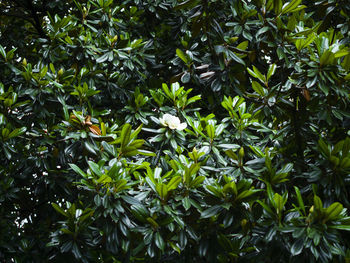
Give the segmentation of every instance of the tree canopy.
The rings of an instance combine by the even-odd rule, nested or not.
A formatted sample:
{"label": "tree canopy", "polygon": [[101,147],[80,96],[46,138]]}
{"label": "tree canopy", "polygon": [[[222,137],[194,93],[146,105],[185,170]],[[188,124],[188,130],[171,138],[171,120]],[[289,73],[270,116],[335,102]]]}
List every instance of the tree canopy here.
{"label": "tree canopy", "polygon": [[303,262],[348,262],[350,258],[350,199],[350,2],[346,0],[186,0],[182,1],[172,0],[2,0],[0,7],[0,261],[7,262]]}

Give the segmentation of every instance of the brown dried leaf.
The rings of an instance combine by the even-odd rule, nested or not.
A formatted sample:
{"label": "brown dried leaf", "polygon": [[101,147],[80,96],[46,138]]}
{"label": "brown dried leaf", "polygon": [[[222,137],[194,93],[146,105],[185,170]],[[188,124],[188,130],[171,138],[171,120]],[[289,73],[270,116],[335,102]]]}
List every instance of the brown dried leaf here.
{"label": "brown dried leaf", "polygon": [[90,125],[88,126],[92,125],[91,120],[91,116],[89,115],[88,114],[85,118],[85,125]]}
{"label": "brown dried leaf", "polygon": [[310,101],[311,98],[310,93],[306,88],[303,88],[302,90],[302,94],[307,101]]}
{"label": "brown dried leaf", "polygon": [[96,125],[91,125],[90,127],[89,125],[89,129],[93,134],[97,135],[101,135],[101,131],[99,127]]}

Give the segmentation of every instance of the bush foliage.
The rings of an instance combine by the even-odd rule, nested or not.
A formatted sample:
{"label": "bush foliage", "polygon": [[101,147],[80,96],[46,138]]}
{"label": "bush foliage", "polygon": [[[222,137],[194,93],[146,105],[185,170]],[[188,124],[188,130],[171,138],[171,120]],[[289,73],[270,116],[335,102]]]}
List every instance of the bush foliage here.
{"label": "bush foliage", "polygon": [[60,1],[30,0],[6,0],[0,2],[0,225],[0,261],[9,262],[350,262],[350,201],[350,112],[349,108],[350,60],[350,3],[346,0],[322,0],[318,1],[286,0],[152,0],[76,0]]}

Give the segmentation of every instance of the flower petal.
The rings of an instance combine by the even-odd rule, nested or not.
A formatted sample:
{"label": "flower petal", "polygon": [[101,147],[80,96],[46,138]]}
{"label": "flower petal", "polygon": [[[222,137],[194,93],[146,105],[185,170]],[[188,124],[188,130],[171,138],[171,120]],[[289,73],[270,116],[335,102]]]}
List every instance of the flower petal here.
{"label": "flower petal", "polygon": [[161,124],[161,125],[166,126],[167,126],[167,125],[164,119],[162,118],[159,119],[159,120]]}
{"label": "flower petal", "polygon": [[163,118],[165,122],[169,122],[174,116],[173,116],[169,114],[165,114],[164,113]]}
{"label": "flower petal", "polygon": [[178,125],[177,130],[183,130],[187,127],[187,123],[180,123],[182,124]]}
{"label": "flower petal", "polygon": [[180,123],[180,119],[176,116],[174,116],[170,114],[166,113],[160,118],[159,119],[160,123],[164,126],[168,126],[170,129],[175,130],[173,129],[181,130],[185,129],[187,126],[187,124],[185,123]]}
{"label": "flower petal", "polygon": [[178,117],[174,116],[173,120],[172,118],[172,122],[175,126],[179,126],[180,124],[180,119]]}
{"label": "flower petal", "polygon": [[173,123],[169,123],[168,125],[170,129],[177,129],[178,126]]}

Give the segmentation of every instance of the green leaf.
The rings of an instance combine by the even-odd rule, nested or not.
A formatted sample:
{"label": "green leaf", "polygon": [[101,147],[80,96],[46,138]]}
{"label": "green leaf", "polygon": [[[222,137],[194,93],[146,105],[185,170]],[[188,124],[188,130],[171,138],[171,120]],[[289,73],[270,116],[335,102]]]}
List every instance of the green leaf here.
{"label": "green leaf", "polygon": [[329,225],[328,228],[336,229],[340,230],[343,230],[350,231],[350,225]]}
{"label": "green leaf", "polygon": [[189,82],[191,78],[191,74],[187,71],[185,72],[184,73],[181,77],[182,84],[183,83],[188,83]]}
{"label": "green leaf", "polygon": [[269,215],[273,217],[274,215],[274,213],[270,207],[268,206],[263,202],[259,200],[256,201],[264,208],[264,209]]}
{"label": "green leaf", "polygon": [[254,72],[259,80],[263,83],[267,82],[266,81],[266,79],[264,75],[257,69],[259,68],[256,68],[253,64],[253,68]]}
{"label": "green leaf", "polygon": [[156,190],[159,195],[161,199],[166,200],[168,195],[168,190],[167,185],[166,185],[162,183],[156,185]]}
{"label": "green leaf", "polygon": [[268,81],[273,74],[274,76],[275,70],[276,72],[277,65],[275,64],[271,64],[269,67],[267,75],[267,79]]}
{"label": "green leaf", "polygon": [[153,227],[158,228],[159,226],[159,224],[151,217],[147,217],[146,219]]}
{"label": "green leaf", "polygon": [[322,140],[324,139],[320,139],[318,142],[319,149],[320,149],[324,156],[329,157],[330,157],[331,153],[331,151],[327,144]]}
{"label": "green leaf", "polygon": [[88,161],[88,165],[89,165],[91,171],[96,175],[100,177],[103,175],[103,174],[100,169],[98,165],[98,164],[95,163],[91,161]]}
{"label": "green leaf", "polygon": [[282,0],[275,0],[273,1],[274,5],[274,11],[276,15],[280,14],[282,10],[283,2]]}
{"label": "green leaf", "polygon": [[85,148],[91,153],[94,155],[97,155],[97,153],[93,145],[87,141],[85,141],[84,144]]}
{"label": "green leaf", "polygon": [[198,163],[193,163],[188,170],[188,172],[191,177],[196,174],[199,170],[200,168],[200,164]]}
{"label": "green leaf", "polygon": [[129,204],[134,205],[141,205],[140,201],[137,199],[133,197],[125,195],[125,196],[120,197],[126,202]]}
{"label": "green leaf", "polygon": [[282,10],[281,14],[285,14],[289,12],[294,12],[292,11],[298,7],[298,5],[303,1],[301,0],[293,0],[289,2],[284,4],[282,8]]}
{"label": "green leaf", "polygon": [[182,50],[178,49],[176,49],[176,53],[179,58],[186,64],[188,64],[188,59],[186,55],[184,54]]}
{"label": "green leaf", "polygon": [[256,81],[252,81],[252,86],[253,90],[259,94],[260,96],[264,97],[265,95],[265,89]]}
{"label": "green leaf", "polygon": [[132,132],[130,136],[130,139],[132,139],[136,138],[139,133],[141,132],[143,125],[142,123],[140,126],[139,124],[139,127]]}
{"label": "green leaf", "polygon": [[175,2],[178,3],[174,8],[176,10],[182,9],[189,8],[193,7],[197,2],[197,0],[187,0],[183,1],[179,2],[181,3]]}
{"label": "green leaf", "polygon": [[222,148],[227,150],[229,149],[238,150],[240,147],[240,145],[236,144],[218,144],[217,147]]}
{"label": "green leaf", "polygon": [[185,208],[186,212],[191,206],[191,203],[189,199],[189,197],[186,197],[182,199],[182,203],[184,208]]}
{"label": "green leaf", "polygon": [[197,176],[189,185],[189,187],[191,187],[195,188],[199,186],[205,179],[205,177],[203,176]]}
{"label": "green leaf", "polygon": [[213,140],[215,136],[215,130],[213,125],[209,124],[206,126],[206,130],[208,137],[209,135],[209,138]]}
{"label": "green leaf", "polygon": [[128,144],[128,147],[132,147],[136,149],[140,148],[145,142],[143,139],[137,139]]}
{"label": "green leaf", "polygon": [[16,137],[26,132],[27,128],[25,127],[21,127],[23,128],[18,128],[14,130],[8,135],[8,139]]}
{"label": "green leaf", "polygon": [[146,222],[148,221],[147,218],[149,214],[147,210],[143,205],[139,204],[140,205],[132,205],[131,207],[131,211],[134,216],[141,222]]}
{"label": "green leaf", "polygon": [[343,158],[340,164],[340,167],[344,169],[346,169],[350,167],[350,158],[348,157],[344,157],[346,158]]}
{"label": "green leaf", "polygon": [[96,59],[96,63],[102,63],[106,61],[108,59],[109,53],[108,52],[104,54],[103,55]]}
{"label": "green leaf", "polygon": [[56,72],[53,64],[51,63],[50,62],[49,66],[52,73],[55,74],[55,72]]}
{"label": "green leaf", "polygon": [[5,61],[7,57],[6,58],[6,54],[5,50],[1,44],[0,47],[0,53],[4,59]]}
{"label": "green leaf", "polygon": [[127,146],[130,140],[131,129],[132,129],[131,125],[127,123],[125,125],[124,123],[121,133],[120,138],[121,148],[123,148]]}
{"label": "green leaf", "polygon": [[340,215],[343,210],[343,205],[338,202],[336,202],[332,204],[327,208],[326,208],[325,212],[326,220],[329,221],[337,219],[339,215]]}
{"label": "green leaf", "polygon": [[170,241],[167,243],[169,243],[173,250],[177,252],[179,254],[181,254],[181,250],[180,249],[177,245]]}
{"label": "green leaf", "polygon": [[176,189],[178,185],[179,185],[182,180],[181,176],[176,176],[172,178],[167,185],[168,191],[170,191]]}
{"label": "green leaf", "polygon": [[69,164],[70,167],[78,174],[85,178],[88,178],[88,175],[80,169],[77,165],[73,164]]}
{"label": "green leaf", "polygon": [[335,58],[337,58],[345,56],[349,54],[349,50],[342,49],[342,50],[337,51],[334,55]]}
{"label": "green leaf", "polygon": [[176,150],[178,146],[176,141],[173,137],[172,139],[171,137],[170,144],[174,150]]}
{"label": "green leaf", "polygon": [[55,203],[51,203],[52,207],[58,212],[63,215],[63,216],[68,217],[68,213],[67,213],[60,207],[56,204]]}
{"label": "green leaf", "polygon": [[334,55],[334,53],[330,50],[325,50],[323,54],[321,55],[320,60],[320,64],[321,66],[328,65],[333,63]]}
{"label": "green leaf", "polygon": [[157,247],[163,251],[165,247],[165,243],[159,232],[156,232],[155,237],[155,243]]}
{"label": "green leaf", "polygon": [[101,143],[103,147],[103,149],[109,153],[113,156],[116,156],[117,154],[113,145],[111,145],[104,141],[101,142],[103,143]]}
{"label": "green leaf", "polygon": [[304,245],[304,239],[300,238],[296,240],[291,247],[291,254],[294,256],[298,255],[302,252]]}
{"label": "green leaf", "polygon": [[283,201],[282,196],[277,193],[275,193],[273,198],[274,200],[274,202],[277,213],[281,213],[283,209],[284,205]]}
{"label": "green leaf", "polygon": [[267,189],[266,189],[268,197],[269,200],[274,207],[276,207],[275,201],[274,198],[274,194],[272,188],[270,184],[267,184]]}
{"label": "green leaf", "polygon": [[255,38],[256,37],[257,39],[259,35],[260,37],[260,35],[265,33],[271,29],[269,28],[271,27],[265,26],[261,28],[256,32]]}
{"label": "green leaf", "polygon": [[243,60],[239,57],[233,52],[229,50],[226,51],[228,52],[226,52],[230,58],[231,58],[238,63],[244,66],[245,66],[245,64],[244,60]]}
{"label": "green leaf", "polygon": [[253,77],[258,79],[258,77],[256,73],[252,70],[249,68],[247,68],[248,73]]}
{"label": "green leaf", "polygon": [[221,206],[217,205],[213,206],[205,210],[201,213],[201,217],[203,218],[207,218],[217,215],[221,212],[223,208]]}
{"label": "green leaf", "polygon": [[115,183],[114,187],[114,191],[117,193],[121,191],[129,188],[131,186],[127,185],[127,180],[123,179],[121,179],[116,182],[118,183]]}
{"label": "green leaf", "polygon": [[218,190],[215,186],[211,185],[206,185],[207,190],[214,195],[219,198],[222,198],[224,196],[222,192],[223,191]]}
{"label": "green leaf", "polygon": [[303,212],[303,215],[306,215],[305,207],[304,204],[300,191],[298,187],[294,186],[294,187],[296,194],[299,206]]}
{"label": "green leaf", "polygon": [[138,148],[137,153],[145,156],[149,156],[153,157],[157,155],[153,152],[147,150],[139,149]]}
{"label": "green leaf", "polygon": [[243,192],[239,193],[235,200],[238,201],[238,200],[242,201],[246,198],[249,197],[259,191],[261,190],[244,190],[246,191],[241,191]]}
{"label": "green leaf", "polygon": [[162,85],[162,88],[165,93],[168,97],[169,99],[173,100],[174,98],[174,96],[170,91],[168,87],[164,82]]}
{"label": "green leaf", "polygon": [[321,211],[322,213],[323,209],[323,205],[321,200],[316,194],[314,197],[314,207],[317,211]]}
{"label": "green leaf", "polygon": [[112,178],[109,176],[105,174],[101,176],[100,176],[98,180],[97,181],[98,184],[102,184],[104,185],[112,182]]}

